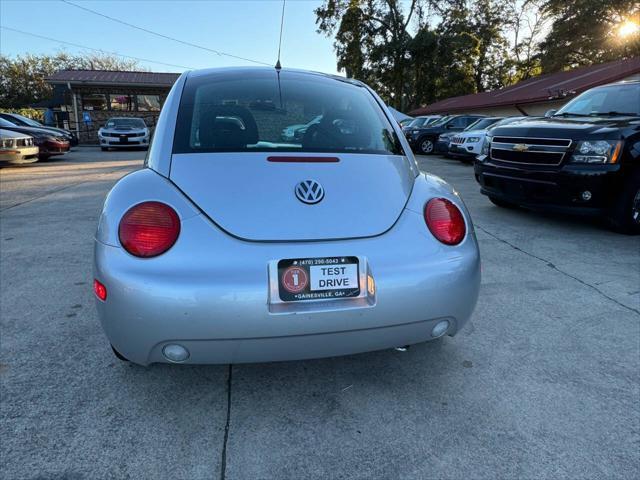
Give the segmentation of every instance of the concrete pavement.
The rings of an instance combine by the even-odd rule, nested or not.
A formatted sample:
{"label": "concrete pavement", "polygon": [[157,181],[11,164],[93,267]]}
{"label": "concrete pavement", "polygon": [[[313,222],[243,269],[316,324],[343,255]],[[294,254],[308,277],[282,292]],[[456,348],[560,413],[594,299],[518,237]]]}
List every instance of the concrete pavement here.
{"label": "concrete pavement", "polygon": [[458,336],[433,344],[415,346],[407,352],[385,351],[347,357],[300,362],[227,366],[154,366],[143,368],[119,362],[110,351],[95,314],[91,284],[92,239],[103,198],[117,178],[142,165],[143,152],[106,152],[80,147],[60,161],[0,170],[0,477],[8,479],[61,478],[82,479],[115,478],[233,479],[256,478],[632,478],[640,476],[640,238],[615,235],[593,221],[498,208],[480,195],[470,166],[437,157],[420,157],[421,167],[452,182],[472,211],[483,256],[483,286],[474,319]]}

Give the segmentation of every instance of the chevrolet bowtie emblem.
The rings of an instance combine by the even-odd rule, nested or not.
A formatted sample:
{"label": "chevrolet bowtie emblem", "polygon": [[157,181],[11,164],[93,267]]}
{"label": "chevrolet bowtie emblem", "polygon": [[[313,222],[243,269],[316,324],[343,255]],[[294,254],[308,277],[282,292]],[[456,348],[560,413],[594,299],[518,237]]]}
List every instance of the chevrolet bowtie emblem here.
{"label": "chevrolet bowtie emblem", "polygon": [[515,144],[512,149],[518,152],[523,152],[528,150],[529,148],[529,146],[525,144]]}

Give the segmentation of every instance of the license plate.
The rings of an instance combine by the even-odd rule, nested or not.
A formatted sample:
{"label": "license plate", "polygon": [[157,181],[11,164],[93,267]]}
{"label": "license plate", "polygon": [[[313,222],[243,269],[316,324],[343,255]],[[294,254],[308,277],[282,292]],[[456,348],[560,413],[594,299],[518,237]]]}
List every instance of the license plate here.
{"label": "license plate", "polygon": [[348,257],[313,258],[301,259],[287,259],[278,261],[278,276],[279,296],[282,301],[294,301],[343,298],[348,297],[354,297],[360,295],[359,278],[359,263],[357,257]]}
{"label": "license plate", "polygon": [[120,143],[127,143],[128,141],[128,137],[126,136],[121,136],[120,139]]}

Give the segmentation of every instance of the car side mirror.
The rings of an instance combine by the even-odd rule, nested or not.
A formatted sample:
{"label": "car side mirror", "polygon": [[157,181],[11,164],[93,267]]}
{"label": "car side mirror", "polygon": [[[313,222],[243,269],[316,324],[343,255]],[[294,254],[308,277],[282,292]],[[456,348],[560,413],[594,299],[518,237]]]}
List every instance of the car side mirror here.
{"label": "car side mirror", "polygon": [[544,117],[548,118],[553,116],[557,111],[557,109],[550,109],[545,112]]}
{"label": "car side mirror", "polygon": [[452,124],[448,124],[444,127],[447,129],[451,129],[454,128],[454,125]]}

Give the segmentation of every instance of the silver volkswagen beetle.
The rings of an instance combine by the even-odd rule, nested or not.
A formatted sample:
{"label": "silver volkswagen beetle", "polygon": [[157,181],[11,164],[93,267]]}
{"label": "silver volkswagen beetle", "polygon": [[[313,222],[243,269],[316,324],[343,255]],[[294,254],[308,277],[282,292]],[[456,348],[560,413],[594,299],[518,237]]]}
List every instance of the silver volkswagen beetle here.
{"label": "silver volkswagen beetle", "polygon": [[[264,68],[235,68],[186,72],[174,84],[161,113],[145,167],[121,179],[107,196],[95,238],[94,287],[100,320],[117,357],[144,365],[157,362],[190,363],[243,363],[327,357],[409,345],[455,334],[466,324],[475,307],[480,283],[480,256],[470,216],[456,190],[437,177],[420,172],[403,134],[381,99],[368,86],[353,80],[310,72]],[[281,132],[289,126],[305,124],[318,117],[299,139],[284,140]]]}

